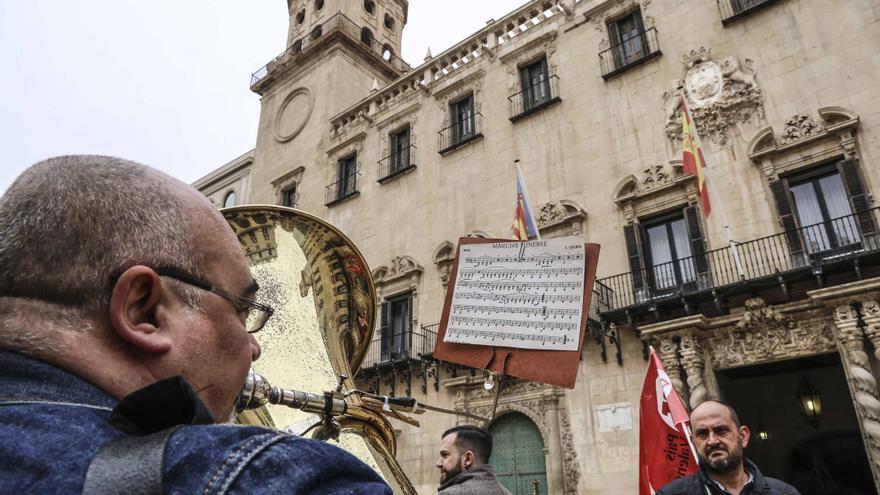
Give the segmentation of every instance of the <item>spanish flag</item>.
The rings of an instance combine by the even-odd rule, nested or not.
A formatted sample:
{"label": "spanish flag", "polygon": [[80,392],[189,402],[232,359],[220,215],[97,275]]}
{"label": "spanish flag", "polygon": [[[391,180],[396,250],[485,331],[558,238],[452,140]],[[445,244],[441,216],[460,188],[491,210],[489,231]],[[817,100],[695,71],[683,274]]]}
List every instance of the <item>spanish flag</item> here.
{"label": "spanish flag", "polygon": [[694,122],[688,109],[684,97],[681,101],[682,119],[682,135],[683,139],[682,143],[683,153],[682,163],[684,172],[695,175],[697,179],[697,186],[700,197],[700,205],[704,216],[708,217],[711,211],[710,201],[706,173],[707,166],[703,155],[701,143],[698,136]]}
{"label": "spanish flag", "polygon": [[515,217],[512,228],[514,239],[521,241],[527,241],[531,237],[535,237],[540,238],[537,227],[526,197],[524,178],[517,162],[517,199],[515,211]]}

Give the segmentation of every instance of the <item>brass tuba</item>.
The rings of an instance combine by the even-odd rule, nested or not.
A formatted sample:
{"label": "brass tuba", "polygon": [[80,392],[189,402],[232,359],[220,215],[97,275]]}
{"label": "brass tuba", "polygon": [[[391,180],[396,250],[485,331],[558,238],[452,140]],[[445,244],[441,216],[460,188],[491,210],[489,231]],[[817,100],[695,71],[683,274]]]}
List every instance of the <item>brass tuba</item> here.
{"label": "brass tuba", "polygon": [[[278,428],[295,434],[329,438],[379,472],[396,494],[416,494],[415,490],[395,459],[396,441],[391,425],[381,413],[364,407],[358,395],[345,394],[346,388],[354,388],[353,382],[348,382],[360,366],[370,344],[376,317],[375,288],[370,271],[362,255],[347,237],[327,222],[301,211],[278,206],[250,205],[220,210],[237,235],[254,277],[260,285],[259,300],[273,307],[275,311],[265,328],[255,335],[263,350],[261,359],[252,365],[255,372],[270,377],[279,388],[270,387],[257,375],[250,376],[243,395],[242,411],[237,417],[239,423]],[[316,414],[316,404],[324,404],[323,398],[328,405],[324,415]],[[274,405],[270,402],[282,402],[290,406]],[[293,392],[284,389],[306,390]]]}

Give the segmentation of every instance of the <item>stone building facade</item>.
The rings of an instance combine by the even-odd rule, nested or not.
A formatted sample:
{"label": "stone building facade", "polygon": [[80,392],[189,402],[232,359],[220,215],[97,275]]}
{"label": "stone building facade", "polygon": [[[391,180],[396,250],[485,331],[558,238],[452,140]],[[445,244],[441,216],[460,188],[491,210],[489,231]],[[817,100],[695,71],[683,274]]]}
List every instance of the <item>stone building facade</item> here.
{"label": "stone building facade", "polygon": [[[487,414],[492,403],[481,372],[433,360],[431,354],[458,237],[509,237],[516,189],[514,160],[520,160],[542,237],[576,236],[603,245],[587,341],[573,391],[527,382],[509,382],[500,399],[493,431],[516,462],[501,467],[519,493],[635,493],[638,482],[638,406],[648,345],[654,345],[676,387],[691,407],[711,397],[732,401],[756,433],[747,453],[772,475],[788,479],[808,493],[847,483],[869,490],[880,485],[880,269],[879,218],[873,195],[880,187],[880,6],[872,0],[593,0],[531,1],[414,68],[397,57],[409,6],[406,0],[288,0],[290,23],[287,49],[252,76],[251,89],[263,97],[256,148],[195,184],[221,206],[231,191],[239,202],[286,204],[322,217],[353,238],[372,268],[382,314],[371,351],[357,379],[360,387],[476,414]],[[419,429],[399,423],[398,458],[420,493],[433,493],[437,486],[436,453],[441,431],[467,419],[426,414]],[[710,172],[712,214],[701,214],[694,178],[681,172],[681,98],[692,110]],[[851,441],[845,461],[861,470],[848,476],[818,451]]]}

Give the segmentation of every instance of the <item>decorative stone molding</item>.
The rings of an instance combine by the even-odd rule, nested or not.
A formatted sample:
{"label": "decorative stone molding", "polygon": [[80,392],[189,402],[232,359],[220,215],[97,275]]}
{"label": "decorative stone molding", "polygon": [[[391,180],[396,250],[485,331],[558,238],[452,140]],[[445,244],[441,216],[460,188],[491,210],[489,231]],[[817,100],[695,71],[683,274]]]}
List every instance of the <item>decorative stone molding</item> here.
{"label": "decorative stone molding", "polygon": [[307,123],[311,115],[314,105],[314,99],[309,89],[304,87],[299,87],[290,92],[284,99],[279,107],[273,122],[273,136],[275,140],[281,143],[287,142],[293,139],[300,133]]}
{"label": "decorative stone molding", "polygon": [[824,107],[818,109],[819,120],[814,119],[810,113],[804,112],[799,113],[786,120],[777,138],[773,128],[768,126],[756,133],[748,144],[748,154],[753,163],[759,166],[767,179],[774,180],[780,175],[813,165],[817,160],[821,161],[839,156],[849,159],[860,159],[856,144],[856,133],[859,123],[859,116],[851,110],[841,107]]}
{"label": "decorative stone molding", "polygon": [[579,464],[574,442],[570,420],[567,410],[563,407],[559,407],[559,419],[563,458],[563,466],[566,494],[573,494],[577,493],[577,485],[580,478]]}
{"label": "decorative stone molding", "polygon": [[680,346],[681,362],[687,374],[687,380],[689,395],[689,402],[691,410],[709,398],[703,376],[703,372],[705,365],[702,351],[702,347],[698,338],[692,335],[685,335],[681,337]]}
{"label": "decorative stone molding", "polygon": [[823,317],[797,322],[767,304],[760,297],[745,301],[745,311],[740,320],[730,330],[717,332],[706,341],[715,370],[792,358],[834,352],[835,342],[832,330]]}
{"label": "decorative stone molding", "polygon": [[874,348],[874,354],[876,359],[880,360],[880,303],[872,300],[862,302],[862,308],[861,312],[865,326],[865,333]]}
{"label": "decorative stone molding", "polygon": [[508,95],[514,94],[523,90],[519,72],[520,68],[536,61],[543,57],[547,57],[548,72],[555,75],[558,71],[558,64],[553,55],[557,49],[557,42],[558,32],[554,30],[534,39],[499,57],[508,75]]}
{"label": "decorative stone molding", "polygon": [[664,336],[654,339],[657,346],[657,354],[664,366],[666,372],[669,377],[672,384],[682,399],[687,402],[687,396],[682,377],[682,368],[678,353],[679,349],[679,342],[672,336]]}
{"label": "decorative stone molding", "polygon": [[740,123],[755,122],[764,117],[763,90],[758,87],[750,58],[741,63],[734,57],[729,57],[719,62],[713,59],[710,48],[700,47],[683,55],[682,60],[685,70],[683,78],[674,82],[673,89],[663,94],[667,114],[666,131],[667,137],[675,143],[682,140],[682,130],[680,100],[685,97],[697,127],[697,131],[700,136],[717,144],[726,144],[730,134],[730,128]]}
{"label": "decorative stone molding", "polygon": [[583,234],[583,225],[588,214],[574,201],[564,200],[547,202],[538,208],[537,216],[535,219],[539,231],[548,238],[567,236],[578,236]]}
{"label": "decorative stone molding", "polygon": [[664,163],[658,162],[643,169],[639,177],[631,175],[621,180],[613,190],[612,199],[624,212],[626,220],[630,223],[639,217],[649,215],[655,212],[689,204],[695,204],[697,200],[697,192],[695,184],[695,176],[683,173],[681,160],[671,160]]}
{"label": "decorative stone molding", "polygon": [[439,272],[442,285],[446,289],[451,273],[456,249],[455,245],[448,241],[444,241],[435,249],[432,258]]}
{"label": "decorative stone molding", "polygon": [[[396,113],[385,119],[376,125],[380,138],[380,157],[386,157],[390,155],[390,133],[399,131],[408,126],[410,130],[409,142],[415,146],[417,134],[415,130],[421,105],[416,103],[403,110]],[[390,106],[388,108],[398,108]]]}
{"label": "decorative stone molding", "polygon": [[[412,312],[410,316],[412,328],[417,328],[419,311],[418,310],[418,294],[423,268],[409,256],[398,256],[393,258],[389,266],[380,266],[373,270],[372,274],[376,287],[377,302],[380,302],[394,296],[409,292],[412,296]],[[377,325],[381,323],[377,320]]]}
{"label": "decorative stone molding", "polygon": [[652,0],[613,0],[611,1],[599,2],[596,6],[586,11],[584,14],[585,19],[590,22],[596,31],[603,34],[603,38],[599,45],[600,50],[607,49],[610,45],[607,30],[607,24],[611,21],[635,10],[640,9],[642,13],[644,27],[648,29],[654,26],[654,18],[645,14]]}
{"label": "decorative stone molding", "polygon": [[860,421],[861,431],[876,484],[880,484],[880,398],[878,398],[878,389],[864,345],[864,335],[859,325],[858,314],[854,307],[849,305],[835,307],[834,318],[839,349],[844,362],[844,369],[848,377],[848,382],[854,401],[856,412]]}
{"label": "decorative stone molding", "polygon": [[468,231],[465,235],[465,237],[488,238],[493,238],[494,236],[490,233],[486,231],[478,230],[474,229],[476,230]]}

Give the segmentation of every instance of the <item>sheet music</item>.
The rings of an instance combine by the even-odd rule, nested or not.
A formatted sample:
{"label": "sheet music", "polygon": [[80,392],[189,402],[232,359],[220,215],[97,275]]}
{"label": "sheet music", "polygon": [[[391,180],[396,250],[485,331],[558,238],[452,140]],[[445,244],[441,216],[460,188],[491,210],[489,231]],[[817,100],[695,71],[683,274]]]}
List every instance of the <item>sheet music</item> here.
{"label": "sheet music", "polygon": [[549,350],[578,350],[582,317],[585,277],[585,253],[583,241],[568,238],[540,241],[488,243],[462,245],[459,253],[458,270],[444,342]]}

